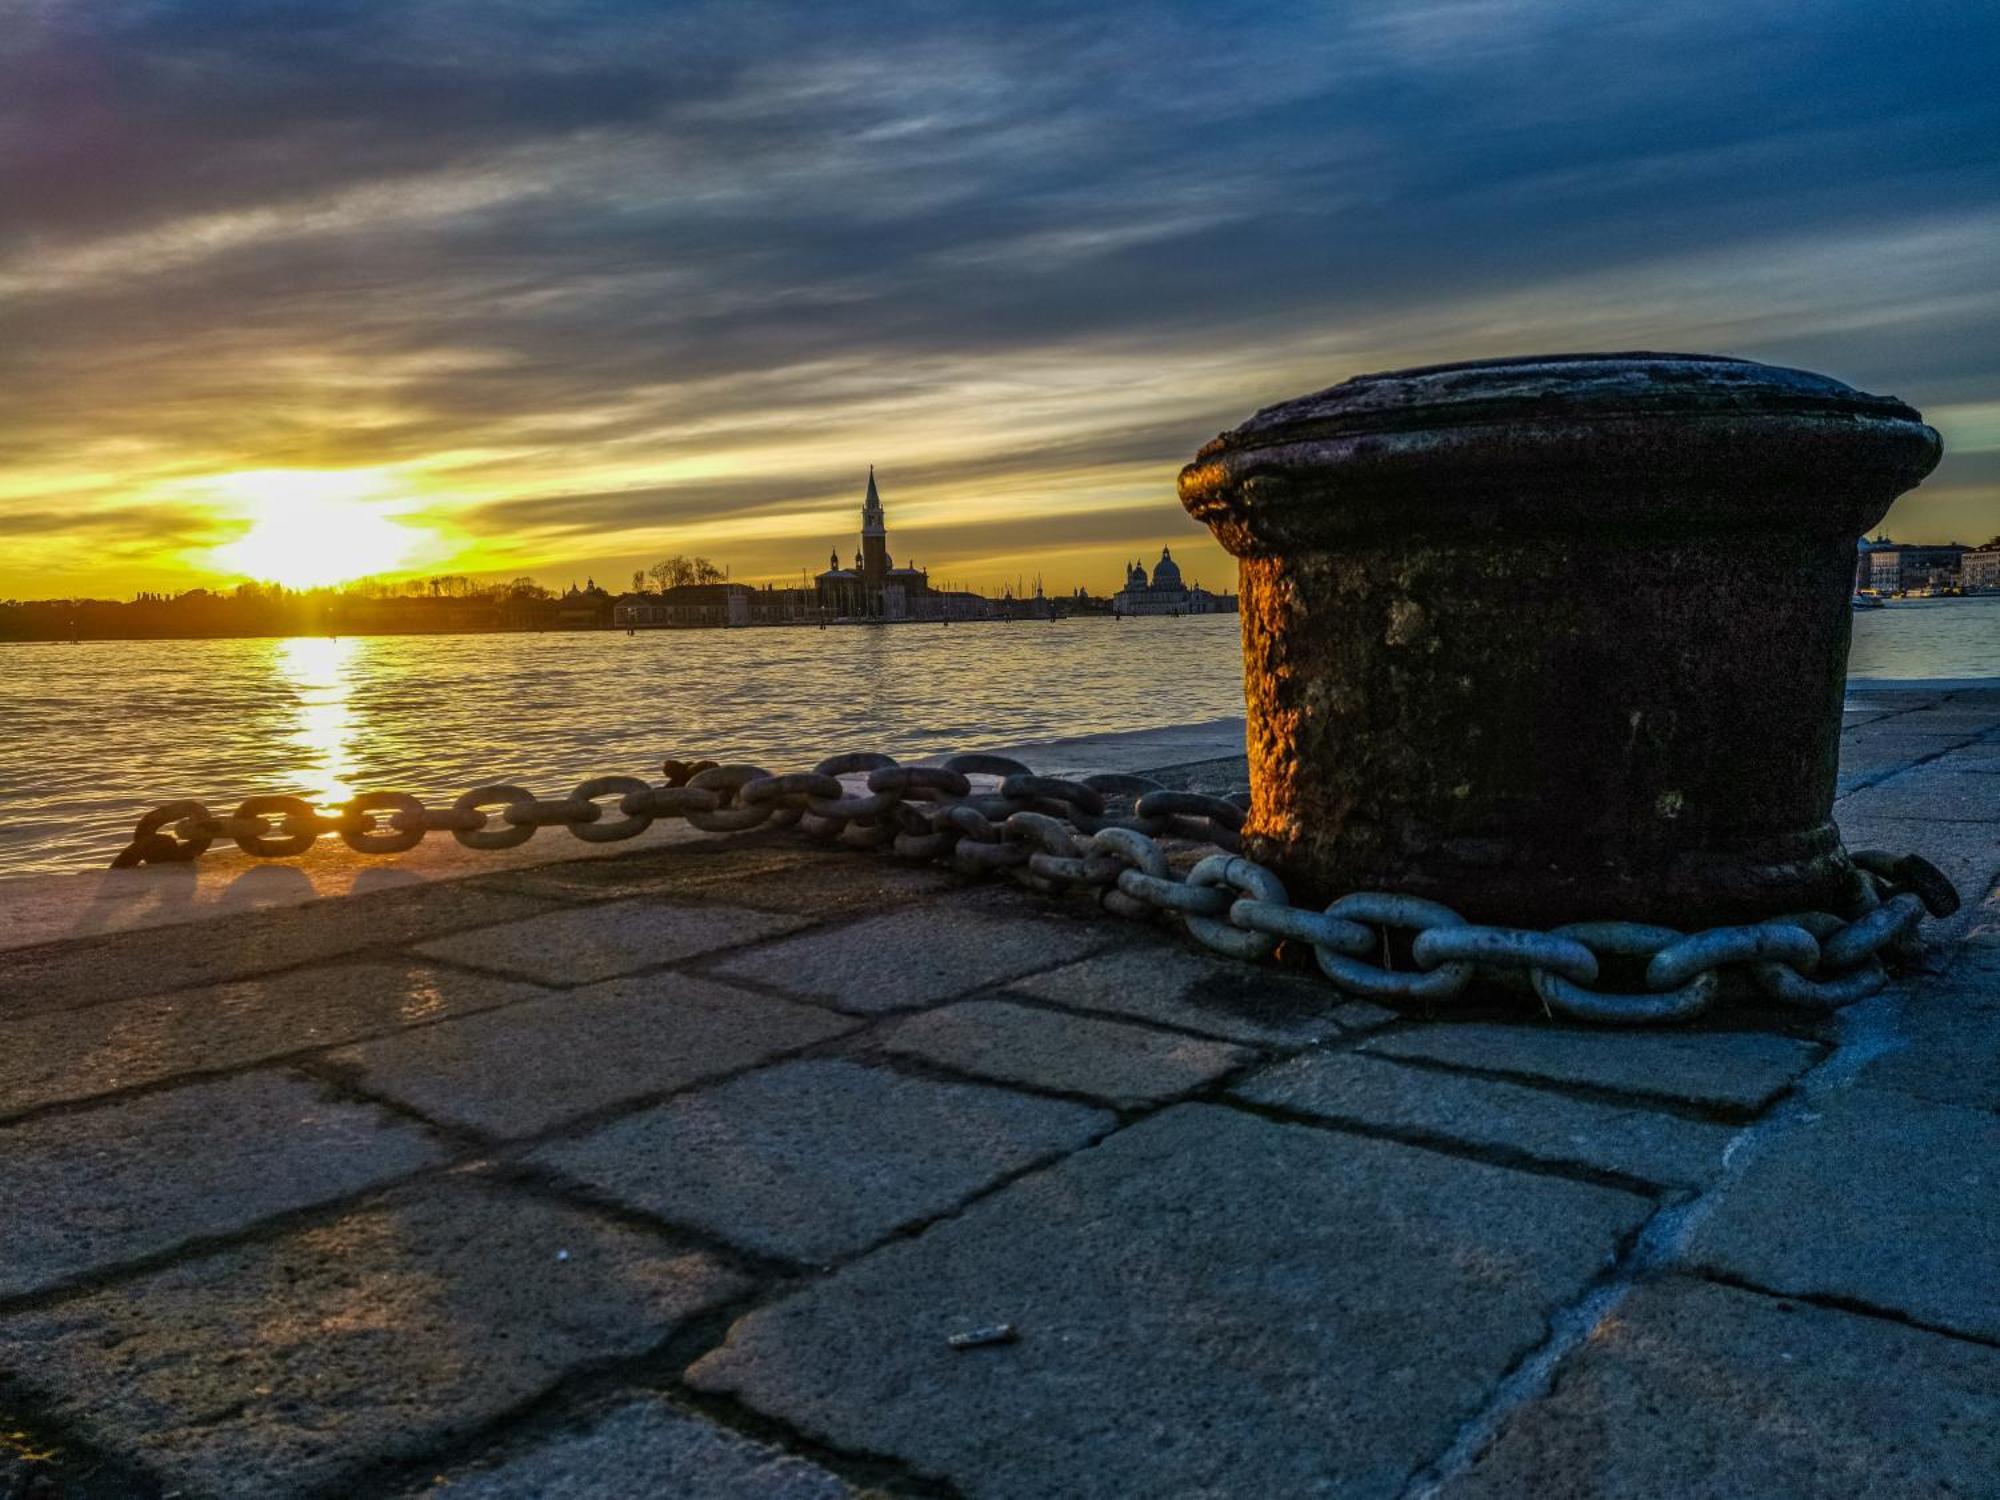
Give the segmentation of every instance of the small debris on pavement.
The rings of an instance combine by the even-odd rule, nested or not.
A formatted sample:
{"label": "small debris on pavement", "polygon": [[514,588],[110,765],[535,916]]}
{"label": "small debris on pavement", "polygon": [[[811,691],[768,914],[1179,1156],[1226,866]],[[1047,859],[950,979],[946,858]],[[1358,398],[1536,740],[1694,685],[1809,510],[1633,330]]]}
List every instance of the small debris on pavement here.
{"label": "small debris on pavement", "polygon": [[1014,1325],[1003,1323],[975,1328],[950,1335],[947,1340],[948,1346],[955,1350],[967,1350],[1017,1342],[1019,1335]]}

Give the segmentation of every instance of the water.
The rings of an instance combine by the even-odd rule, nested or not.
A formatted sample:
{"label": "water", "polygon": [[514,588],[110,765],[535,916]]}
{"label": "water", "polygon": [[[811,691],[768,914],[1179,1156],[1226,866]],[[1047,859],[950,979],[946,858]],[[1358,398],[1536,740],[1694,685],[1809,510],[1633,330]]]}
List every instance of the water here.
{"label": "water", "polygon": [[[551,796],[601,772],[656,776],[662,756],[693,753],[796,770],[837,749],[878,749],[903,758],[1097,732],[1168,726],[1243,712],[1236,617],[770,630],[164,642],[0,645],[0,875],[86,868],[109,860],[140,813],[161,801],[193,795],[221,811],[252,792],[291,792],[326,806],[362,789],[409,790],[437,805],[477,782],[509,780]],[[2000,677],[2000,598],[1898,602],[1856,617],[1852,671],[1858,678]]]}
{"label": "water", "polygon": [[324,806],[364,789],[408,790],[439,806],[479,782],[511,781],[551,797],[598,773],[658,777],[660,760],[671,753],[802,769],[835,750],[872,749],[904,759],[1095,732],[1166,726],[1243,713],[1237,617],[990,623],[854,628],[620,632],[0,645],[0,797],[9,812],[0,835],[0,875],[106,863],[145,809],[187,795],[223,811],[254,791],[296,793]]}

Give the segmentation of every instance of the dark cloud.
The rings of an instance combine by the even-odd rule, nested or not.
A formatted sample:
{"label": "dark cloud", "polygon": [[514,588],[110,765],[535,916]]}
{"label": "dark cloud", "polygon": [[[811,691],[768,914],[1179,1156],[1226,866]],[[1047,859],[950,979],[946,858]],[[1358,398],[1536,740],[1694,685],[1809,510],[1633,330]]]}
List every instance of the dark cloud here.
{"label": "dark cloud", "polygon": [[[912,485],[979,487],[1128,461],[1171,466],[1286,380],[1337,380],[1348,368],[1298,370],[1300,338],[1352,329],[1369,354],[1476,355],[1616,331],[1624,344],[1704,345],[1809,364],[1922,401],[1991,401],[2000,370],[1989,236],[2000,216],[1995,15],[1957,0],[1567,4],[1562,0],[1357,0],[1357,4],[806,5],[495,0],[180,0],[65,6],[42,0],[0,38],[1,466],[48,469],[104,438],[233,466],[404,462],[451,449],[493,450],[478,478],[562,456],[627,463],[640,483],[484,504],[466,522],[565,533],[674,518],[813,510],[853,485],[788,453],[802,434],[846,435],[888,458],[940,388],[966,391],[968,440],[935,460],[911,454]],[[996,418],[1044,399],[1018,371],[1077,365],[1187,371],[1183,407],[1136,420],[1113,389],[1080,392],[1047,442]],[[746,469],[723,482],[645,483],[644,473],[725,442]]]}

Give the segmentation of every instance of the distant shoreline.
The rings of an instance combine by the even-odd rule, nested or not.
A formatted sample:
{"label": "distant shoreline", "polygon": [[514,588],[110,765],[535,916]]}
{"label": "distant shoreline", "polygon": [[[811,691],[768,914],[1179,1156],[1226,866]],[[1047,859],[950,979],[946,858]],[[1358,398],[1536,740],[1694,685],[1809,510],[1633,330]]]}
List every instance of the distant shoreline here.
{"label": "distant shoreline", "polygon": [[673,635],[830,629],[1033,625],[1072,620],[1176,619],[1209,618],[1201,615],[1151,615],[1117,616],[1092,611],[1045,616],[950,619],[840,619],[740,625],[669,625],[603,626],[540,629],[514,628],[413,630],[297,631],[249,631],[238,633],[81,634],[77,635],[0,636],[0,645],[51,645],[259,640],[448,638],[502,636],[593,637],[607,635]]}

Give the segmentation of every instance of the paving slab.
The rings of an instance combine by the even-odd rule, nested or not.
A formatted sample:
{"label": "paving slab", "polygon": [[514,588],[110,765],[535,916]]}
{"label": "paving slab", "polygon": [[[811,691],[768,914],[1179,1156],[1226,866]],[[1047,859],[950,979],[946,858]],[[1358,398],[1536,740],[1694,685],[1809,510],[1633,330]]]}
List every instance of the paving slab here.
{"label": "paving slab", "polygon": [[1737,1113],[1754,1113],[1770,1103],[1819,1058],[1821,1049],[1808,1042],[1760,1033],[1736,1032],[1595,1030],[1554,1025],[1486,1023],[1436,1023],[1370,1039],[1361,1050],[1377,1054],[1705,1106]]}
{"label": "paving slab", "polygon": [[418,947],[427,956],[554,984],[577,985],[619,976],[790,931],[805,923],[799,918],[733,907],[632,900],[551,912],[500,925],[465,932]]}
{"label": "paving slab", "polygon": [[1919,707],[1898,714],[1893,721],[1898,728],[1906,731],[1956,733],[1989,733],[2000,730],[2000,704],[1963,699],[1949,699],[1938,703]]}
{"label": "paving slab", "polygon": [[1890,1090],[1928,1100],[2000,1112],[2000,940],[1967,940],[1954,951],[1943,976],[1924,975],[1905,982],[1897,988],[1899,1045],[1864,1069],[1857,1082],[1860,1088]]}
{"label": "paving slab", "polygon": [[472,883],[482,888],[513,892],[567,902],[675,896],[727,875],[743,876],[769,869],[780,869],[800,858],[798,849],[760,841],[739,844],[697,843],[638,850],[586,860],[565,860],[475,877]]}
{"label": "paving slab", "polygon": [[741,1279],[703,1254],[672,1248],[648,1233],[490,1184],[456,1178],[402,1191],[331,1223],[182,1263],[80,1299],[0,1319],[0,1399],[16,1381],[89,1441],[199,1494],[287,1497],[325,1489],[358,1465],[415,1456],[512,1410],[572,1370],[654,1347],[693,1314],[741,1293]]}
{"label": "paving slab", "polygon": [[0,1048],[0,1116],[59,1101],[79,1100],[188,1073],[225,1069],[504,1005],[549,993],[537,987],[405,960],[394,963],[360,963],[295,972],[13,1020],[5,1024],[6,1045]]}
{"label": "paving slab", "polygon": [[1441,1500],[1762,1500],[1863,1497],[1991,1497],[2000,1471],[2000,1351],[1881,1320],[1779,1300],[1697,1280],[1675,1278],[1640,1290],[1596,1330],[1547,1395],[1516,1414],[1473,1468],[1437,1492]]}
{"label": "paving slab", "polygon": [[11,1297],[173,1248],[187,1240],[237,1231],[269,1216],[343,1197],[447,1159],[447,1151],[419,1129],[371,1106],[334,1100],[320,1084],[271,1071],[150,1094],[85,1111],[60,1113],[0,1129],[0,1297]]}
{"label": "paving slab", "polygon": [[1231,1091],[1246,1100],[1319,1118],[1419,1138],[1454,1142],[1550,1163],[1600,1170],[1663,1185],[1696,1185],[1717,1174],[1736,1128],[1635,1107],[1576,1098],[1495,1079],[1406,1066],[1388,1059],[1355,1053],[1315,1053],[1289,1060],[1240,1083]]}
{"label": "paving slab", "polygon": [[582,861],[531,868],[490,878],[495,887],[573,902],[648,897],[730,902],[752,908],[817,916],[869,912],[960,887],[965,880],[941,866],[909,863],[845,849],[802,848],[796,844],[758,845],[737,850],[695,846],[594,861]]}
{"label": "paving slab", "polygon": [[1103,954],[1013,983],[1007,988],[1064,1006],[1131,1017],[1197,1031],[1233,1041],[1277,1047],[1298,1047],[1388,1022],[1395,1012],[1347,998],[1326,983],[1257,965],[1213,959],[1182,943],[1137,946]]}
{"label": "paving slab", "polygon": [[735,1433],[654,1397],[631,1401],[501,1462],[453,1471],[408,1494],[406,1500],[445,1495],[450,1500],[808,1500],[859,1500],[858,1492],[821,1467]]}
{"label": "paving slab", "polygon": [[751,1251],[801,1262],[822,1262],[854,1253],[911,1224],[948,1210],[997,1181],[1056,1153],[1077,1149],[1111,1128],[1115,1118],[1102,1110],[975,1085],[910,1077],[845,1061],[804,1060],[768,1068],[613,1122],[590,1135],[544,1146],[534,1158],[646,1212],[707,1231]]}
{"label": "paving slab", "polygon": [[539,1133],[557,1124],[622,1102],[657,1095],[827,1040],[859,1024],[823,1010],[684,975],[667,973],[616,980],[328,1053],[324,1063],[370,1091],[396,1100],[431,1118],[503,1138]]}
{"label": "paving slab", "polygon": [[76,942],[0,951],[0,1018],[56,1012],[213,983],[363,952],[387,953],[432,934],[483,924],[521,919],[551,909],[548,901],[447,883],[399,888],[296,907],[218,917],[195,924],[118,934]]}
{"label": "paving slab", "polygon": [[1156,1102],[1197,1089],[1250,1061],[1257,1054],[1239,1045],[1000,1001],[971,1001],[916,1015],[898,1024],[883,1042],[890,1051],[918,1057],[979,1076],[1066,1093],[1082,1094],[1125,1107]]}
{"label": "paving slab", "polygon": [[877,1014],[929,1004],[979,988],[1005,982],[1109,946],[1123,936],[1107,922],[1080,923],[981,910],[959,903],[939,903],[856,921],[842,927],[805,934],[726,958],[712,968],[719,977],[751,980],[858,1013]]}
{"label": "paving slab", "polygon": [[783,864],[761,870],[719,874],[689,892],[705,900],[731,901],[743,906],[815,917],[864,915],[897,907],[934,895],[966,889],[970,880],[943,866],[899,861],[888,855],[838,850],[807,849]]}
{"label": "paving slab", "polygon": [[[1510,1366],[1544,1338],[1551,1309],[1573,1298],[1650,1208],[1638,1196],[1486,1166],[1394,1143],[1262,1120],[1207,1105],[1168,1110],[983,1199],[963,1214],[863,1257],[791,1299],[749,1314],[689,1374],[697,1388],[726,1392],[831,1444],[895,1457],[973,1497],[1391,1496],[1438,1451]],[[1019,1341],[962,1353],[946,1346],[951,1333],[998,1322],[1015,1326]]]}
{"label": "paving slab", "polygon": [[1749,1168],[1693,1236],[1686,1253],[1689,1265],[1775,1293],[1818,1296],[1891,1311],[1923,1324],[2000,1342],[2000,1256],[1993,1230],[2000,1217],[2000,1117],[1976,1110],[1852,1089],[1832,1099],[1813,1122],[1775,1142]]}
{"label": "paving slab", "polygon": [[1840,799],[1835,813],[1839,819],[1863,821],[1873,818],[1915,818],[1923,820],[1993,824],[2000,821],[2000,783],[1991,776],[1957,769],[1953,757],[1942,761],[1905,770]]}

